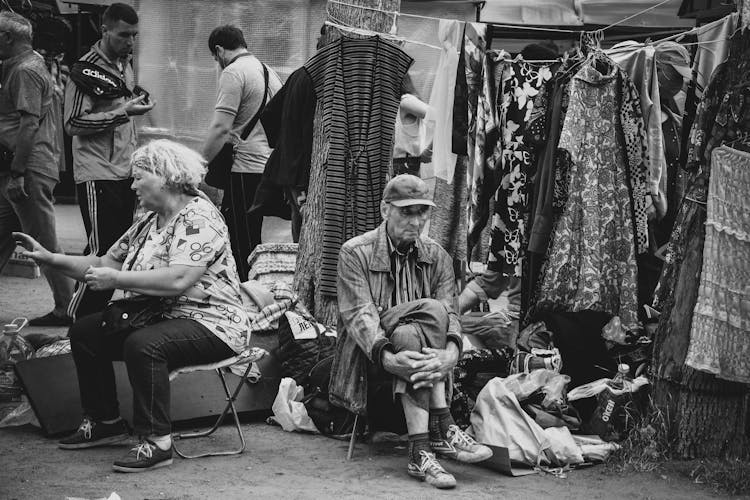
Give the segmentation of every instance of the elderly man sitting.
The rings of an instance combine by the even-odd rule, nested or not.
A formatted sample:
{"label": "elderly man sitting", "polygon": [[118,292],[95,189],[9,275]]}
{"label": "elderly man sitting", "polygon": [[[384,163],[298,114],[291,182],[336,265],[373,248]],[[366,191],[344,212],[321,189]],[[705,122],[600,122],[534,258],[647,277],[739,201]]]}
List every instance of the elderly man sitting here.
{"label": "elderly man sitting", "polygon": [[330,396],[332,402],[358,414],[366,413],[368,374],[385,372],[392,375],[394,397],[400,397],[409,435],[409,454],[408,473],[439,488],[455,487],[455,478],[444,469],[435,457],[435,453],[464,462],[474,463],[490,458],[491,449],[477,443],[456,425],[447,406],[447,381],[461,353],[460,325],[455,311],[456,293],[452,262],[445,250],[432,240],[420,236],[434,203],[428,198],[428,187],[419,177],[405,174],[394,177],[385,188],[380,208],[384,221],[378,228],[347,241],[341,248],[338,265],[339,340],[331,374]]}

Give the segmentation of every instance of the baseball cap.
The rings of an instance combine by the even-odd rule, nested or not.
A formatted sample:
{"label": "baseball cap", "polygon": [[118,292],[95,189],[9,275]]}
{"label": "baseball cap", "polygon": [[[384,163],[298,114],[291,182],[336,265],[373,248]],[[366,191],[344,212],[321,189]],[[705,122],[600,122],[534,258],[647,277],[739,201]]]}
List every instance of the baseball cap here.
{"label": "baseball cap", "polygon": [[384,190],[383,197],[383,201],[397,207],[402,207],[414,205],[426,205],[434,207],[435,205],[429,197],[429,190],[426,183],[418,177],[410,174],[402,174],[394,177],[388,182]]}
{"label": "baseball cap", "polygon": [[674,42],[668,41],[657,45],[655,55],[656,64],[663,67],[666,66],[670,67],[682,76],[684,79],[689,80],[692,78],[692,71],[690,65],[690,54],[686,48],[679,44]]}

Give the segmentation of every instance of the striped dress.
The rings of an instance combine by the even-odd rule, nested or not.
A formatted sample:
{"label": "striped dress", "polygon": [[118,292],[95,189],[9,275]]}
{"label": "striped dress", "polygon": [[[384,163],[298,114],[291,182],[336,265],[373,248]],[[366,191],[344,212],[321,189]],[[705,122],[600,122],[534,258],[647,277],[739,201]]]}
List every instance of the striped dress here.
{"label": "striped dress", "polygon": [[320,293],[336,296],[337,266],[339,250],[344,241],[377,227],[381,221],[379,205],[386,182],[393,145],[393,134],[404,78],[413,60],[397,46],[381,37],[353,38],[344,35],[316,53],[305,65],[312,80],[316,97],[323,110],[323,133],[329,144],[328,156],[325,168],[325,203],[322,254],[319,283]]}

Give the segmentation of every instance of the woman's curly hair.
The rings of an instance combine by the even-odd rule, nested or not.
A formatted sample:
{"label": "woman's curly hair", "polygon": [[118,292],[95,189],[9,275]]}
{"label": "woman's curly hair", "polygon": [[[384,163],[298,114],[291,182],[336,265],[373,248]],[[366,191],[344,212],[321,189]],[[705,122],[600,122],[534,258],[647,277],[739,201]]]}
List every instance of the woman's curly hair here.
{"label": "woman's curly hair", "polygon": [[199,153],[179,143],[165,139],[154,140],[139,148],[132,154],[130,162],[131,169],[140,169],[150,172],[163,178],[167,187],[181,192],[192,193],[196,192],[206,173],[206,161]]}

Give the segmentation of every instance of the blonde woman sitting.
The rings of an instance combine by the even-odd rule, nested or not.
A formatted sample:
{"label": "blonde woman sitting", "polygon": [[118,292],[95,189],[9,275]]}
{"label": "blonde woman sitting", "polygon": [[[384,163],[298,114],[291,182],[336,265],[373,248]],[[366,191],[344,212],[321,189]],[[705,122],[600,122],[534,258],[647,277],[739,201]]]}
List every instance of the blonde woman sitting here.
{"label": "blonde woman sitting", "polygon": [[133,393],[133,427],[142,440],[127,456],[114,462],[114,471],[137,472],[172,464],[169,372],[179,367],[216,362],[230,357],[245,348],[248,331],[248,319],[241,300],[238,277],[225,223],[219,210],[197,189],[205,173],[205,162],[199,154],[184,146],[167,140],[156,140],[135,151],[131,158],[132,186],[145,212],[104,256],[71,256],[50,252],[25,233],[14,233],[17,242],[26,248],[26,255],[87,284],[94,290],[123,290],[126,296],[144,295],[160,298],[161,313],[145,327],[113,332],[103,325],[101,312],[78,318],[68,332],[77,371],[84,418],[76,433],[60,441],[59,446],[64,449],[81,449],[128,440],[129,426],[120,418],[112,360],[125,360]]}

